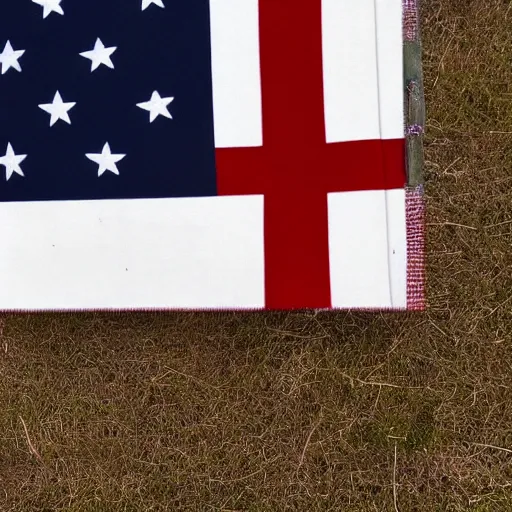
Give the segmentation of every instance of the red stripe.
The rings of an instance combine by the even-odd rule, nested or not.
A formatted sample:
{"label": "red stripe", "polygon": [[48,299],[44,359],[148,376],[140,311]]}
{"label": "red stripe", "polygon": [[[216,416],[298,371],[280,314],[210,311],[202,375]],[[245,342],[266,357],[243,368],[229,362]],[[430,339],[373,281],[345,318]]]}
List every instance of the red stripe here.
{"label": "red stripe", "polygon": [[326,192],[388,189],[403,188],[405,183],[405,139],[391,139],[389,140],[370,140],[328,144],[324,145],[321,151],[322,159],[322,172],[313,174],[314,180]]}
{"label": "red stripe", "polygon": [[268,187],[266,183],[267,177],[264,170],[268,164],[268,157],[265,151],[260,147],[255,148],[224,148],[216,149],[217,189],[218,195],[235,195],[264,194]]}
{"label": "red stripe", "polygon": [[403,158],[397,162],[396,158],[403,150],[403,141],[367,141],[326,144],[325,135],[322,60],[321,0],[259,0],[263,117],[263,148],[217,149],[218,194],[265,194],[265,271],[266,305],[267,309],[326,308],[331,306],[329,269],[327,193],[336,191],[381,189],[404,186],[405,177]]}
{"label": "red stripe", "polygon": [[263,126],[263,143],[269,159],[265,171],[268,187],[265,199],[265,228],[266,306],[271,309],[288,308],[327,308],[331,306],[326,197],[321,191],[314,192],[310,189],[316,172],[324,172],[318,149],[325,145],[322,55],[321,0],[261,0],[259,4],[260,26],[260,51],[262,76]]}

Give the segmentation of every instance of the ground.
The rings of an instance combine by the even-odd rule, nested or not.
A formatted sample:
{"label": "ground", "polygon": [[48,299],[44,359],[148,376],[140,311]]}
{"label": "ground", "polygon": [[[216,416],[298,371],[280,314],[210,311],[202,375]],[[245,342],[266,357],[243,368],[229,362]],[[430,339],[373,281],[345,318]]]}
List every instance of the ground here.
{"label": "ground", "polygon": [[512,510],[512,33],[512,4],[507,0],[429,0],[422,12],[427,117],[426,155],[428,312],[411,314],[275,314],[36,315],[6,317],[0,345],[0,506],[1,512],[242,511],[444,512],[449,511],[499,512]]}

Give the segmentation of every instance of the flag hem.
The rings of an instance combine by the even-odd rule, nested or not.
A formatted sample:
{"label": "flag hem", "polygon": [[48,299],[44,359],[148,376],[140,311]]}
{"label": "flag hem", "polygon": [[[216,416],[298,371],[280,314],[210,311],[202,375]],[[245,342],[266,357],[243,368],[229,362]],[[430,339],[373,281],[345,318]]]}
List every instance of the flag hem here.
{"label": "flag hem", "polygon": [[407,170],[406,203],[407,261],[407,310],[426,310],[425,275],[425,205],[423,169],[424,164],[423,145],[423,139],[425,124],[425,108],[422,65],[422,52],[420,28],[420,0],[403,0],[404,75],[405,105],[406,166]]}

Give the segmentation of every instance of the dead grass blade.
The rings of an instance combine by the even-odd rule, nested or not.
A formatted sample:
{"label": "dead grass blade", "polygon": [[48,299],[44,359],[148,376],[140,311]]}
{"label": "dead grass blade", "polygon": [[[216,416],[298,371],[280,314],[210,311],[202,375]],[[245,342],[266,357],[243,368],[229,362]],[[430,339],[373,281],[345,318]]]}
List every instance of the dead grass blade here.
{"label": "dead grass blade", "polygon": [[24,431],[27,443],[29,450],[41,464],[45,465],[44,461],[35,447],[32,442],[25,422],[23,418],[20,416],[18,416],[22,424]]}

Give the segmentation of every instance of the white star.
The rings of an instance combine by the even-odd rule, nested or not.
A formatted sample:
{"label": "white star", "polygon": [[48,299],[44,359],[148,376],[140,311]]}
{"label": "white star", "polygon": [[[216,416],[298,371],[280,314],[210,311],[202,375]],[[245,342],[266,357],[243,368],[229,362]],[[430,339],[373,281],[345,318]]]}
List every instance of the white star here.
{"label": "white star", "polygon": [[18,61],[21,56],[25,53],[25,50],[13,50],[10,41],[8,40],[3,51],[0,55],[0,62],[2,65],[2,74],[4,74],[12,67],[21,73],[21,67]]}
{"label": "white star", "polygon": [[102,175],[106,170],[110,171],[119,176],[119,172],[117,168],[116,163],[123,159],[127,154],[112,154],[108,141],[104,146],[101,154],[86,154],[86,157],[96,163],[99,164],[98,177]]}
{"label": "white star", "polygon": [[162,98],[157,91],[154,91],[149,101],[137,104],[136,106],[142,109],[146,110],[150,112],[150,122],[152,122],[160,115],[172,119],[172,117],[167,108],[167,107],[174,99],[174,97],[170,97]]}
{"label": "white star", "polygon": [[7,182],[14,172],[21,176],[25,176],[24,175],[19,164],[25,159],[27,155],[16,155],[12,147],[11,143],[8,143],[7,148],[6,154],[2,157],[0,157],[0,165],[4,165],[6,168],[6,180]]}
{"label": "white star", "polygon": [[148,8],[151,4],[154,4],[162,8],[166,7],[165,6],[163,2],[163,0],[142,0],[142,8],[141,10],[143,11]]}
{"label": "white star", "polygon": [[71,121],[69,117],[68,111],[77,104],[74,102],[64,103],[60,94],[59,91],[57,91],[51,104],[42,104],[38,105],[41,109],[50,114],[51,113],[50,126],[53,126],[59,119],[64,121],[69,124],[71,124]]}
{"label": "white star", "polygon": [[32,2],[38,4],[44,8],[43,15],[43,19],[53,12],[55,12],[64,16],[64,12],[60,4],[62,0],[32,0]]}
{"label": "white star", "polygon": [[80,53],[80,55],[86,58],[91,60],[91,72],[95,70],[102,64],[103,64],[110,68],[114,69],[114,66],[110,58],[111,55],[116,51],[117,47],[112,47],[106,48],[98,37],[93,50]]}

